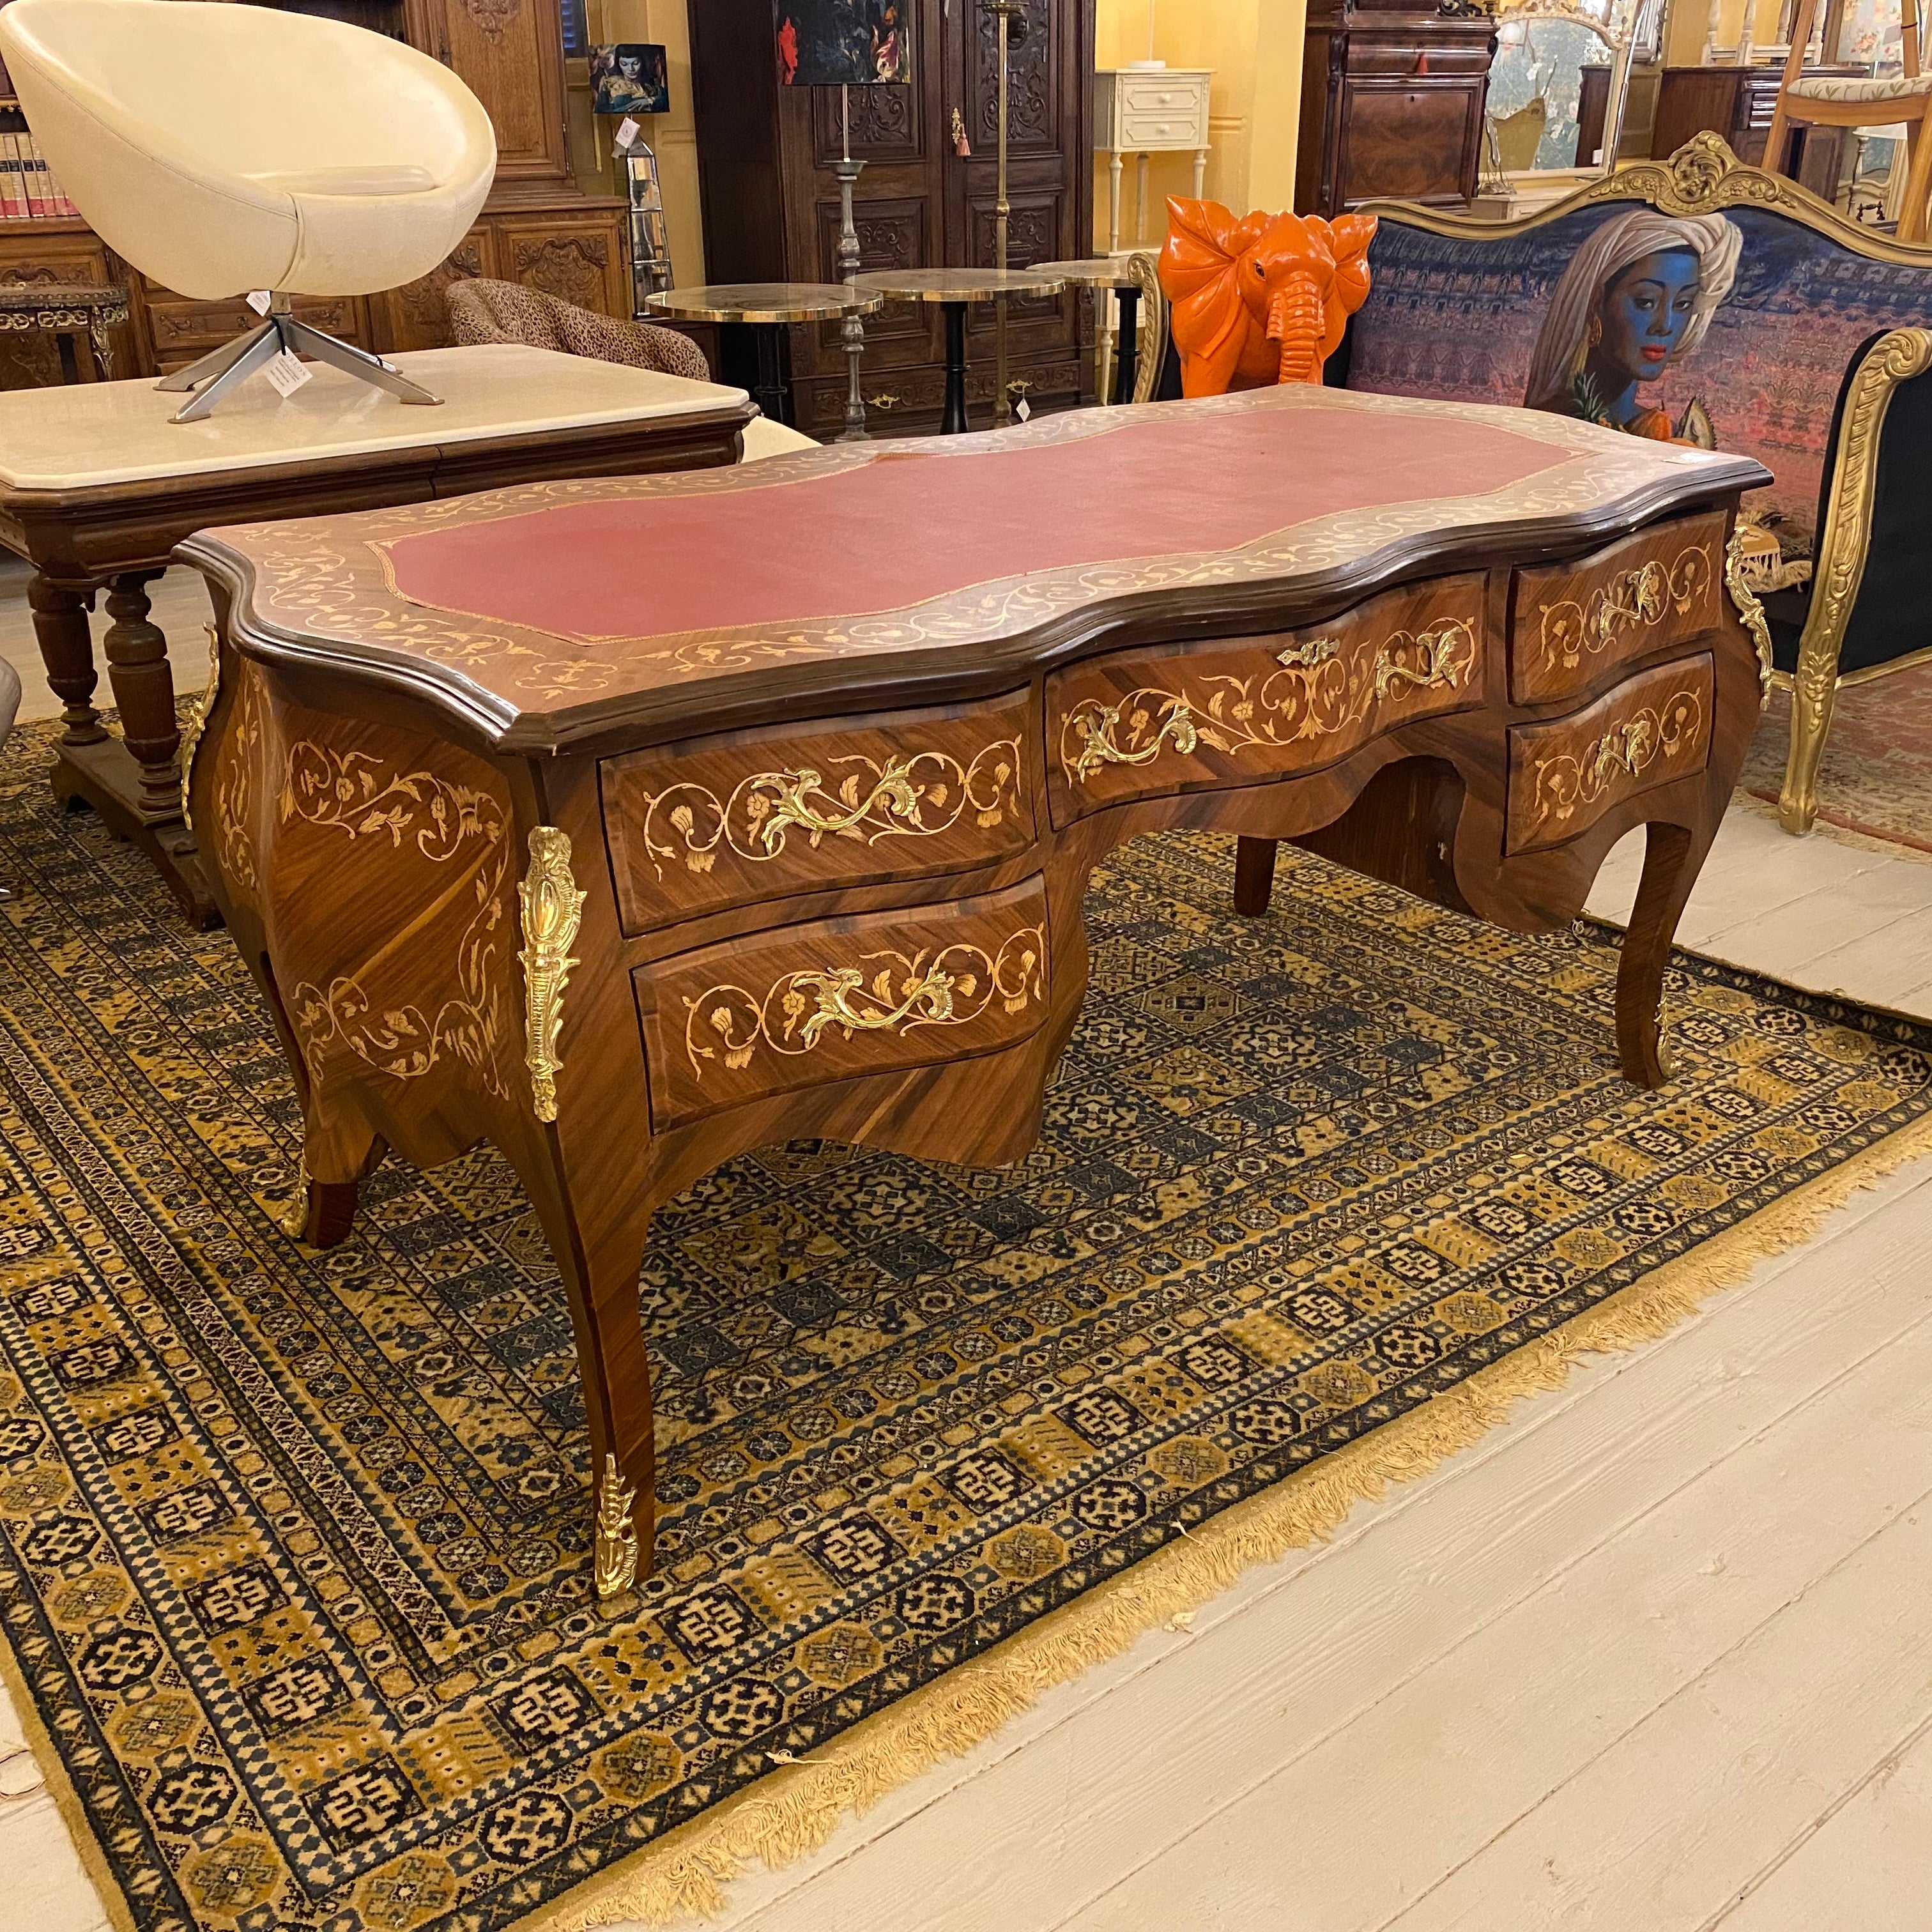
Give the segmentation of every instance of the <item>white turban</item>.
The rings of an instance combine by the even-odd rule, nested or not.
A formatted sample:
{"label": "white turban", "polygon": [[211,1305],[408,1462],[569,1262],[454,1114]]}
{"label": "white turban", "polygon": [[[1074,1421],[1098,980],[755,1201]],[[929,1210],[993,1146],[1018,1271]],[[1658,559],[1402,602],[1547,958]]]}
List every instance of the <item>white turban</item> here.
{"label": "white turban", "polygon": [[1699,286],[1688,322],[1670,360],[1674,361],[1696,347],[1706,334],[1712,316],[1732,290],[1742,242],[1742,230],[1724,216],[1672,217],[1640,207],[1601,224],[1576,252],[1556,286],[1538,338],[1526,394],[1526,406],[1570,412],[1573,381],[1587,353],[1587,325],[1605,287],[1622,272],[1650,254],[1689,250],[1700,258]]}

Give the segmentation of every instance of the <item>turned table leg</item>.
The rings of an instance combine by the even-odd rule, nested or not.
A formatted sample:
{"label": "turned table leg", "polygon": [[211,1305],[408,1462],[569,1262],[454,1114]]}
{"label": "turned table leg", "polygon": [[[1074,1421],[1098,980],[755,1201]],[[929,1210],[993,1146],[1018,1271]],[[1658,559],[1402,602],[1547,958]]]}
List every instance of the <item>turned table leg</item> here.
{"label": "turned table leg", "polygon": [[140,770],[139,811],[151,821],[171,820],[181,816],[179,775],[176,758],[179,743],[172,682],[164,632],[151,620],[147,585],[165,574],[160,569],[124,572],[113,578],[106,606],[111,621],[104,640],[111,682],[122,716],[124,741]]}
{"label": "turned table leg", "polygon": [[107,735],[92,700],[98,683],[86,593],[70,586],[55,583],[43,572],[37,572],[28,590],[36,637],[50,686],[63,703],[62,745],[75,746],[100,742]]}
{"label": "turned table leg", "polygon": [[1244,916],[1258,916],[1267,913],[1270,904],[1278,844],[1276,841],[1242,836],[1238,838],[1234,897],[1234,910]]}
{"label": "turned table leg", "polygon": [[1672,1072],[1669,1052],[1662,1039],[1660,1008],[1664,979],[1676,926],[1696,881],[1693,834],[1684,827],[1653,821],[1647,826],[1645,862],[1636,897],[1622,950],[1616,996],[1616,1030],[1624,1077],[1637,1085],[1653,1089],[1665,1084]]}

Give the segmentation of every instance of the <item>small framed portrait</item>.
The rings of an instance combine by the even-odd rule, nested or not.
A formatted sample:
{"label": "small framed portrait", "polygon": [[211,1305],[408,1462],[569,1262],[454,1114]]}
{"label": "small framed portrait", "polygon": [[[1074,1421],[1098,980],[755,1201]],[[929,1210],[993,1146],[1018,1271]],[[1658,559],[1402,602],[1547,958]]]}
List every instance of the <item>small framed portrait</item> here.
{"label": "small framed portrait", "polygon": [[594,91],[593,110],[598,114],[614,116],[664,113],[670,109],[665,47],[654,44],[618,44],[605,46],[592,45],[589,52],[589,70]]}

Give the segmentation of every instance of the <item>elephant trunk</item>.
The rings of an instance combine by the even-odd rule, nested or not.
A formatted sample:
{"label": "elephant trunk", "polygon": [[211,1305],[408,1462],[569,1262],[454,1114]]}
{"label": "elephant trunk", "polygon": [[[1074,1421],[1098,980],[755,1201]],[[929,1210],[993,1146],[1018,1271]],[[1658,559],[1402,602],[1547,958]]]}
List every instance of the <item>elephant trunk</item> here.
{"label": "elephant trunk", "polygon": [[1318,382],[1322,364],[1321,344],[1324,325],[1323,304],[1312,276],[1298,274],[1274,294],[1269,305],[1267,334],[1280,343],[1279,383]]}

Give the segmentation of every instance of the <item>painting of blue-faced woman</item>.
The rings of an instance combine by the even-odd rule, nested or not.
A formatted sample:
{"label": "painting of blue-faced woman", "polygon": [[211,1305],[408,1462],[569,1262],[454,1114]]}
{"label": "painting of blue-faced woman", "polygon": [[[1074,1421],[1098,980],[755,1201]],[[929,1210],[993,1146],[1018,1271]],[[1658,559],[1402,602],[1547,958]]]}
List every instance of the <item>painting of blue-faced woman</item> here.
{"label": "painting of blue-faced woman", "polygon": [[1640,207],[1604,223],[1576,251],[1554,289],[1536,341],[1525,399],[1526,406],[1658,440],[1715,447],[1715,431],[1701,397],[1673,398],[1658,388],[1675,364],[1697,349],[1736,278],[1742,236],[1736,224],[1722,214],[1678,218]]}

